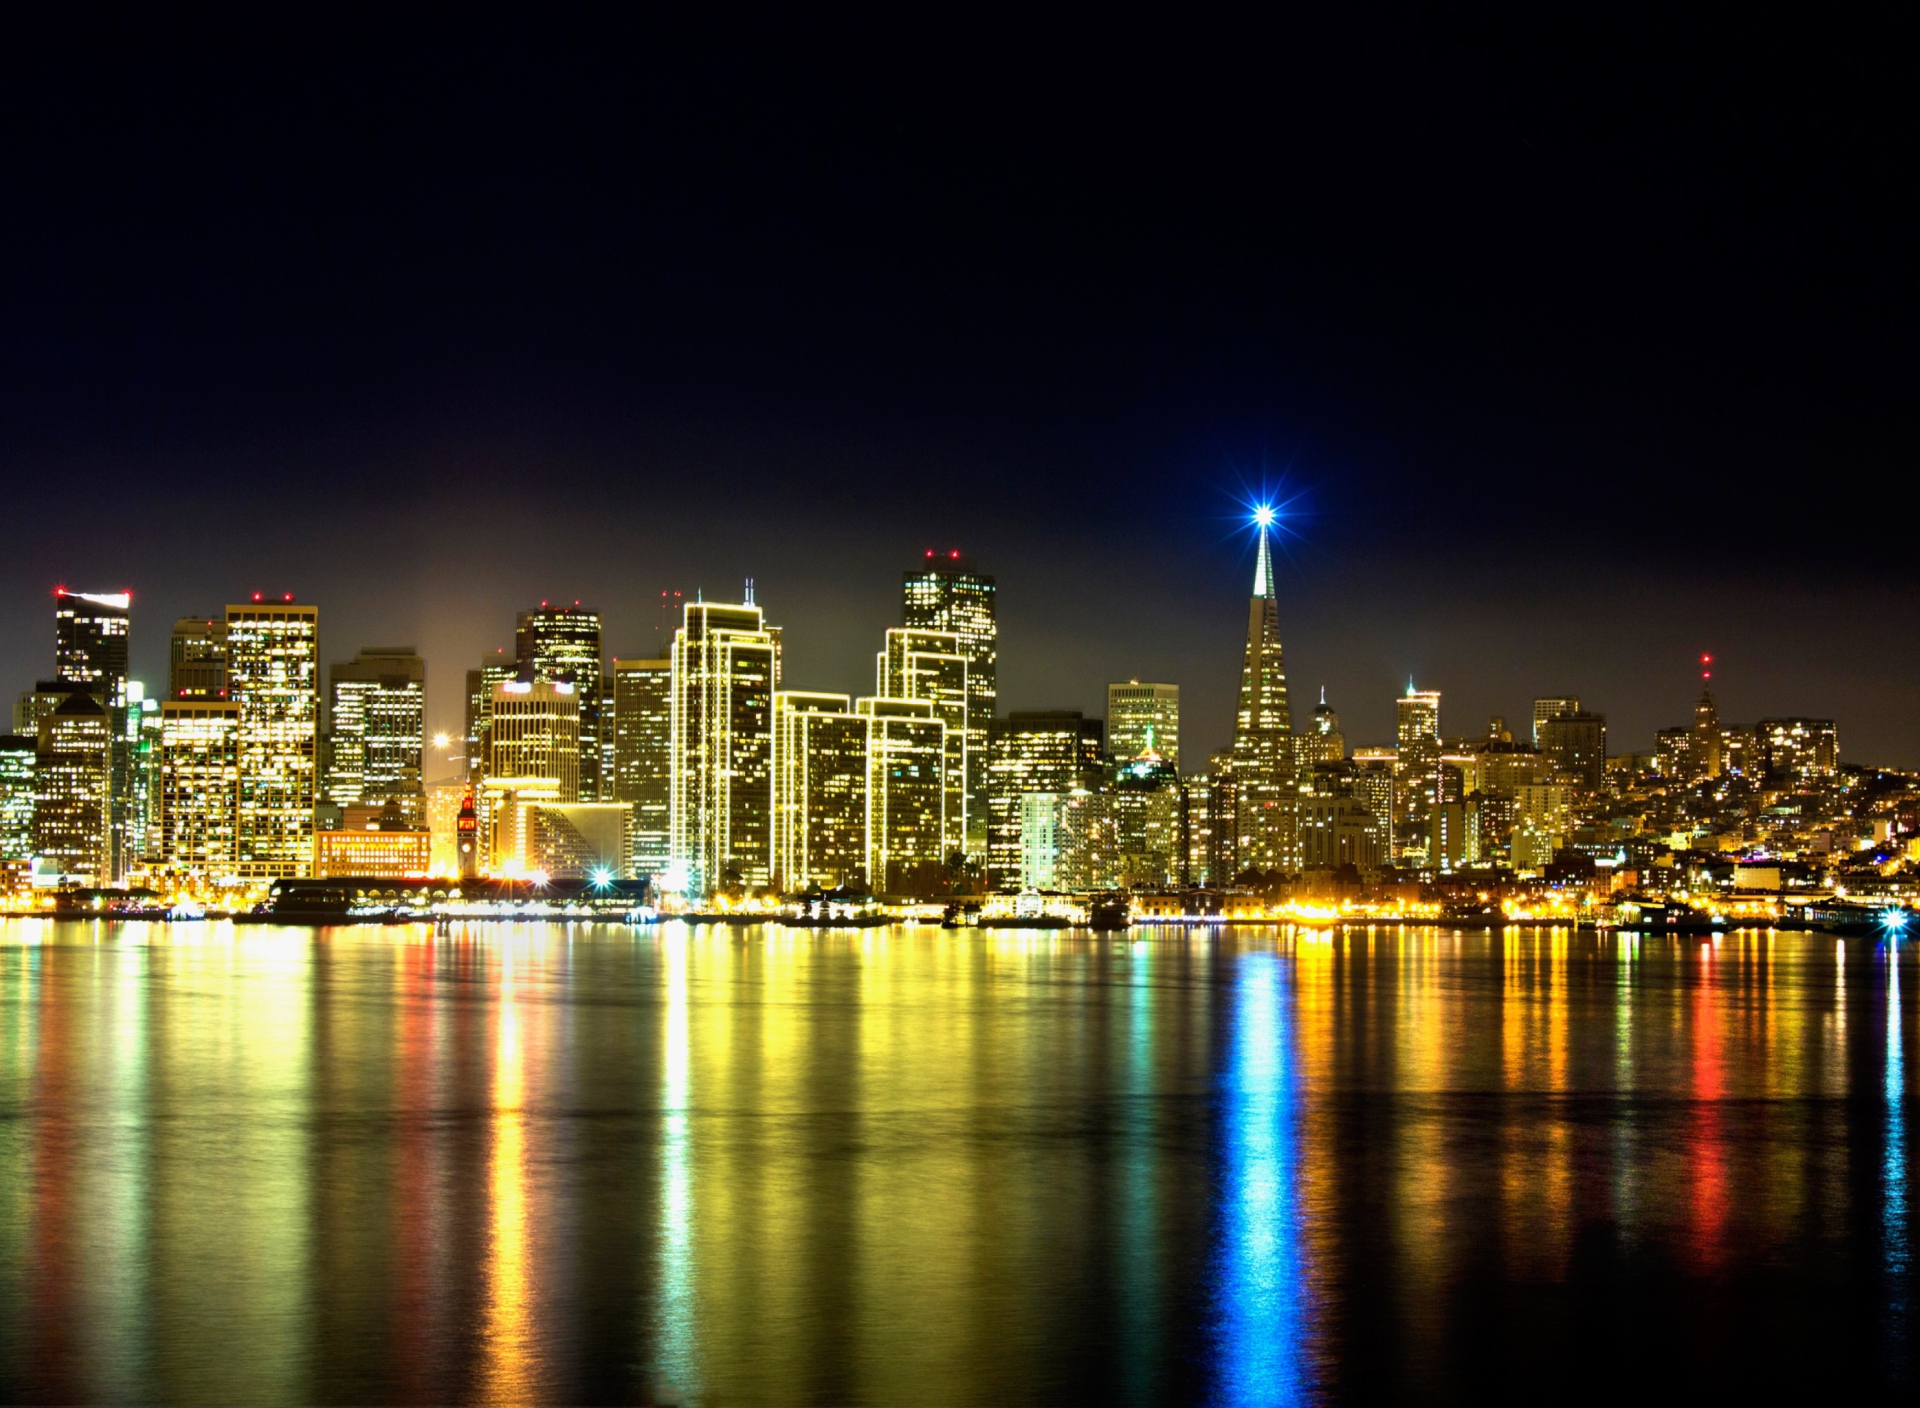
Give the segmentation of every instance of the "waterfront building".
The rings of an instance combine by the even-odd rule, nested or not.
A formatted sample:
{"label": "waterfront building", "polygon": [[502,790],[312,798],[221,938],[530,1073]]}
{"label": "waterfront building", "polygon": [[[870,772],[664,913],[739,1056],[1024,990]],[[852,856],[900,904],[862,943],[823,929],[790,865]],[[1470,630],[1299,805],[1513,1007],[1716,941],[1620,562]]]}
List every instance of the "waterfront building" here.
{"label": "waterfront building", "polygon": [[234,701],[214,699],[170,699],[162,703],[159,722],[161,767],[158,852],[162,867],[180,876],[221,877],[238,874],[240,735],[240,705]]}
{"label": "waterfront building", "polygon": [[560,608],[543,601],[539,607],[518,614],[515,638],[518,677],[531,682],[565,682],[573,685],[579,706],[579,760],[578,801],[601,801],[601,705],[604,692],[602,659],[602,625],[599,613],[576,604]]}
{"label": "waterfront building", "polygon": [[479,667],[466,671],[466,748],[468,780],[476,788],[482,785],[490,755],[491,706],[495,688],[502,682],[519,677],[517,662],[497,647],[494,654],[483,658]]}
{"label": "waterfront building", "polygon": [[111,877],[112,760],[115,735],[110,711],[93,693],[78,688],[40,723],[36,754],[36,803],[32,827],[33,852],[43,869],[83,879],[83,883],[106,884]]}
{"label": "waterfront building", "polygon": [[1056,793],[1032,792],[1019,797],[1019,826],[1020,848],[1019,886],[1024,891],[1051,891],[1060,888],[1059,865],[1065,795]]}
{"label": "waterfront building", "polygon": [[126,789],[125,824],[123,843],[124,867],[129,868],[159,859],[161,792],[161,701],[149,694],[141,681],[128,680],[123,746],[128,754],[124,771]]}
{"label": "waterfront building", "polygon": [[334,663],[330,670],[329,717],[331,748],[325,796],[338,806],[398,802],[410,823],[418,828],[424,821],[423,781],[425,661],[410,647],[363,648],[352,661]]}
{"label": "waterfront building", "polygon": [[1149,749],[1132,758],[1115,764],[1108,787],[1114,820],[1114,872],[1117,884],[1133,887],[1162,888],[1176,878],[1180,867],[1179,844],[1180,780],[1171,763]]}
{"label": "waterfront building", "polygon": [[1760,720],[1754,729],[1769,777],[1785,781],[1806,781],[1837,772],[1839,754],[1836,725],[1832,719],[1795,718],[1770,718]]}
{"label": "waterfront building", "polygon": [[1209,768],[1204,780],[1207,796],[1208,832],[1206,858],[1206,869],[1211,885],[1222,886],[1232,884],[1245,868],[1241,863],[1238,839],[1238,796],[1233,770],[1233,750],[1227,748],[1214,751],[1209,757]]}
{"label": "waterfront building", "polygon": [[1599,787],[1604,776],[1606,753],[1606,724],[1604,715],[1585,711],[1576,711],[1557,714],[1542,720],[1539,726],[1540,751],[1551,776],[1565,779],[1574,785],[1591,790]]}
{"label": "waterfront building", "polygon": [[1081,893],[1119,888],[1122,884],[1120,825],[1116,793],[1078,789],[1060,799],[1057,824],[1058,854],[1055,877],[1060,888]]}
{"label": "waterfront building", "polygon": [[1387,863],[1386,829],[1371,806],[1359,796],[1318,789],[1301,797],[1298,803],[1301,870],[1333,870],[1350,864],[1366,875],[1377,871]]}
{"label": "waterfront building", "polygon": [[1581,712],[1581,702],[1577,696],[1537,697],[1532,704],[1533,745],[1537,750],[1542,748],[1543,727],[1548,721],[1566,715],[1575,714]]}
{"label": "waterfront building", "polygon": [[773,745],[773,887],[785,891],[866,887],[868,858],[868,717],[854,713],[848,695],[782,690],[775,694]]}
{"label": "waterfront building", "polygon": [[1222,883],[1213,870],[1215,847],[1213,833],[1212,780],[1206,773],[1182,779],[1180,787],[1180,844],[1178,880],[1180,884],[1204,886]]}
{"label": "waterfront building", "polygon": [[425,789],[425,812],[430,839],[429,872],[434,875],[451,876],[459,874],[458,823],[462,807],[471,795],[465,775],[427,783]]}
{"label": "waterfront building", "polygon": [[748,600],[739,604],[689,602],[673,642],[669,836],[671,888],[708,896],[732,884],[762,890],[770,884],[772,863],[772,701],[778,685],[778,634],[767,626],[749,588]]}
{"label": "waterfront building", "polygon": [[1179,762],[1179,687],[1173,684],[1143,683],[1136,679],[1123,683],[1110,683],[1107,688],[1107,740],[1114,759],[1131,760],[1150,750],[1178,770]]}
{"label": "waterfront building", "polygon": [[871,888],[877,893],[926,897],[940,893],[947,850],[945,761],[947,756],[946,728],[932,700],[871,697],[856,700],[855,712],[867,722],[866,811],[866,868]]}
{"label": "waterfront building", "polygon": [[967,658],[957,633],[916,628],[889,628],[877,664],[877,697],[927,700],[944,726],[947,750],[942,769],[947,793],[944,804],[946,833],[942,843],[943,853],[965,852],[968,832],[968,719],[969,699]]}
{"label": "waterfront building", "polygon": [[342,808],[342,825],[316,830],[313,874],[317,878],[346,876],[389,879],[423,877],[431,871],[432,835],[405,815],[397,798],[390,797],[381,805],[353,804]]}
{"label": "waterfront building", "polygon": [[239,800],[236,873],[245,879],[308,876],[313,858],[313,810],[317,797],[319,674],[317,659],[317,607],[295,604],[290,596],[274,603],[257,594],[253,602],[229,605],[225,614],[229,698],[239,706]]}
{"label": "waterfront building", "polygon": [[1101,785],[1104,730],[1101,720],[1084,718],[1078,711],[1025,711],[994,720],[989,728],[987,758],[988,880],[995,889],[1017,884],[1020,872],[1019,799],[1028,792],[1068,793]]}
{"label": "waterfront building", "polygon": [[967,663],[967,694],[965,760],[967,851],[976,857],[987,853],[991,823],[988,795],[989,729],[997,711],[997,648],[996,585],[994,577],[979,572],[959,551],[929,552],[922,566],[904,573],[902,624],[907,628],[953,634]]}
{"label": "waterfront building", "polygon": [[603,883],[631,877],[632,805],[618,802],[579,803],[535,802],[521,814],[526,824],[517,858],[524,873],[567,879],[595,879]]}
{"label": "waterfront building", "polygon": [[1264,511],[1257,526],[1259,535],[1254,586],[1249,602],[1241,681],[1232,747],[1238,818],[1239,867],[1292,870],[1297,864],[1294,842],[1295,756],[1291,735],[1292,721],[1278,625],[1276,587],[1271,565],[1270,518]]}
{"label": "waterfront building", "polygon": [[32,868],[33,848],[33,824],[36,802],[37,735],[0,734],[0,887],[10,892],[23,886]]}
{"label": "waterfront building", "polygon": [[612,799],[632,806],[633,871],[642,876],[664,871],[670,863],[672,661],[670,657],[614,660],[610,677],[610,706],[601,723],[612,740],[610,771]]}
{"label": "waterfront building", "polygon": [[177,700],[213,700],[227,697],[227,657],[224,620],[187,617],[176,620],[169,642],[169,684],[166,697]]}
{"label": "waterfront building", "polygon": [[542,779],[553,801],[571,803],[579,800],[581,765],[580,717],[581,699],[578,687],[567,681],[529,681],[514,679],[496,684],[490,706],[489,755],[487,774],[489,788],[503,780]]}

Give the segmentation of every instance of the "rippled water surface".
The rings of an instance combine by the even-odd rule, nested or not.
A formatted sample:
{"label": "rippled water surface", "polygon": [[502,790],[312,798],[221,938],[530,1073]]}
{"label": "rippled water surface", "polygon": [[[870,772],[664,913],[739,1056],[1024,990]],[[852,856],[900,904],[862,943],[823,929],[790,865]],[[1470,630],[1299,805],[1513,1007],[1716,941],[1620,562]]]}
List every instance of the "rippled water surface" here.
{"label": "rippled water surface", "polygon": [[1801,1391],[1821,1397],[1908,1397],[1913,1335],[1909,1089],[1916,976],[1910,949],[1816,935],[1731,934],[1715,943],[1547,931],[1396,930],[1093,934],[565,925],[292,929],[8,922],[0,926],[0,1396],[17,1401],[670,1401],[714,1404],[1560,1398]]}

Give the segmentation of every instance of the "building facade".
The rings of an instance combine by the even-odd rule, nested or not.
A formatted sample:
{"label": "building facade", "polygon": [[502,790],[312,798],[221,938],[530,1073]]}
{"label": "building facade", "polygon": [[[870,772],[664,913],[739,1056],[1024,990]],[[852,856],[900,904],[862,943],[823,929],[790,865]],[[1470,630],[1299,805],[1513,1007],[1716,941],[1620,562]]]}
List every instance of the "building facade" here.
{"label": "building facade", "polygon": [[784,891],[867,887],[868,717],[853,712],[848,695],[781,690],[775,695],[773,753],[774,785],[774,844],[773,885]]}
{"label": "building facade", "polygon": [[1117,763],[1133,759],[1151,751],[1177,769],[1179,765],[1179,686],[1171,684],[1148,683],[1132,680],[1124,683],[1110,683],[1107,688],[1107,735],[1109,750]]}
{"label": "building facade", "polygon": [[610,679],[609,704],[601,726],[611,734],[611,798],[632,807],[633,871],[644,876],[664,871],[670,863],[672,661],[670,656],[656,659],[614,659]]}
{"label": "building facade", "polygon": [[905,572],[903,592],[903,626],[912,629],[945,633],[955,637],[966,662],[966,735],[964,740],[967,846],[969,853],[978,857],[986,852],[990,822],[988,800],[988,732],[997,712],[997,587],[994,577],[981,573],[956,550],[943,553],[928,551],[923,566]]}
{"label": "building facade", "polygon": [[165,700],[161,710],[161,780],[159,852],[162,866],[173,874],[189,877],[224,877],[238,875],[240,707],[230,700]]}
{"label": "building facade", "polygon": [[988,744],[988,880],[996,888],[1017,885],[1021,873],[1020,798],[1028,792],[1067,794],[1077,790],[1092,790],[1102,785],[1104,728],[1101,720],[1084,718],[1078,711],[1015,712],[991,725]]}
{"label": "building facade", "polygon": [[330,669],[329,696],[330,756],[325,796],[342,807],[396,801],[414,824],[424,823],[423,760],[425,729],[425,661],[410,647],[363,648],[353,660],[334,664]]}
{"label": "building facade", "polygon": [[670,841],[672,888],[709,896],[732,884],[761,890],[770,884],[772,868],[772,707],[778,680],[778,639],[751,600],[740,604],[689,603],[673,644],[672,673]]}
{"label": "building facade", "polygon": [[319,725],[318,610],[285,598],[277,603],[263,600],[227,606],[225,617],[229,698],[239,706],[239,805],[236,872],[244,878],[304,877],[310,874],[313,852],[313,811],[317,798]]}
{"label": "building facade", "polygon": [[945,770],[947,754],[946,726],[928,699],[870,697],[856,700],[856,713],[867,721],[866,814],[866,870],[872,890],[889,895],[929,896],[940,892],[947,839]]}
{"label": "building facade", "polygon": [[112,765],[115,737],[110,711],[93,693],[78,688],[40,723],[36,755],[36,803],[33,822],[33,853],[46,868],[67,876],[82,877],[94,884],[106,884],[112,877]]}
{"label": "building facade", "polygon": [[224,620],[188,617],[176,620],[169,642],[169,679],[166,698],[180,700],[214,700],[227,698],[227,660]]}
{"label": "building facade", "polygon": [[535,682],[565,682],[574,686],[579,705],[579,769],[577,801],[601,801],[601,712],[603,693],[602,623],[598,612],[579,606],[562,607],[543,602],[539,608],[518,613],[515,637],[516,666],[520,679]]}
{"label": "building facade", "polygon": [[1243,663],[1233,741],[1233,766],[1237,808],[1238,869],[1295,869],[1295,778],[1291,712],[1280,638],[1270,544],[1270,527],[1259,526],[1259,541],[1253,593],[1249,600]]}

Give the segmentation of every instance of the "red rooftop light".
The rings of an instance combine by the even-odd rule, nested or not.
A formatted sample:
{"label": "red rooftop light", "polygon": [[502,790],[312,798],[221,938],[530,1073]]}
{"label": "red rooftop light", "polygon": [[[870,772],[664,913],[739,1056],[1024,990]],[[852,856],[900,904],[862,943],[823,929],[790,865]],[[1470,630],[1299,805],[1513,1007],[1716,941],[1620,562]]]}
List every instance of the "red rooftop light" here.
{"label": "red rooftop light", "polygon": [[256,602],[262,601],[262,594],[258,592],[255,592],[252,599]]}

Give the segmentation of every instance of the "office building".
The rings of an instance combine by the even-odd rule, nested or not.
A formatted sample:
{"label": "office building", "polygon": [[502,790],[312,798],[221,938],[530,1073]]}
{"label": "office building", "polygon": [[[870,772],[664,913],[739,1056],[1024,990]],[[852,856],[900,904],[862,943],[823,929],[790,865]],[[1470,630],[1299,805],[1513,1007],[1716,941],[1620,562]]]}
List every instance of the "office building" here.
{"label": "office building", "polygon": [[867,886],[868,718],[854,713],[847,695],[780,690],[774,698],[773,887],[786,892]]}
{"label": "office building", "polygon": [[1019,800],[1019,827],[1020,849],[1019,886],[1022,891],[1051,891],[1060,888],[1059,863],[1063,831],[1065,795],[1054,793],[1035,792],[1022,795]]}
{"label": "office building", "polygon": [[579,704],[579,768],[578,801],[601,801],[601,705],[604,692],[601,618],[597,612],[578,606],[562,607],[543,602],[539,608],[519,613],[515,637],[518,677],[531,682],[550,681],[573,684]]}
{"label": "office building", "polygon": [[517,856],[524,872],[558,878],[609,880],[630,878],[632,805],[614,802],[538,803],[531,804],[523,813],[526,823],[524,848]]}
{"label": "office building", "polygon": [[33,825],[36,802],[37,735],[0,734],[0,888],[11,891],[23,886],[31,870],[33,854]]}
{"label": "office building", "polygon": [[1121,846],[1117,796],[1111,792],[1075,790],[1060,799],[1057,824],[1058,852],[1056,876],[1057,888],[1081,893],[1117,889],[1124,883],[1120,870]]}
{"label": "office building", "polygon": [[941,893],[947,849],[945,764],[947,753],[946,727],[931,699],[870,697],[856,700],[855,711],[867,724],[866,811],[866,868],[871,888],[881,894],[925,897]]}
{"label": "office building", "polygon": [[1102,720],[1083,718],[1078,711],[1014,712],[1003,719],[995,719],[989,728],[987,760],[988,852],[988,880],[996,889],[1017,884],[1020,872],[1020,797],[1029,792],[1069,793],[1077,789],[1091,790],[1101,784],[1104,732]]}
{"label": "office building", "polygon": [[126,762],[122,773],[126,794],[122,843],[124,872],[159,858],[159,840],[161,764],[160,700],[149,695],[141,681],[129,680],[126,687],[127,700],[122,745],[126,751]]}
{"label": "office building", "polygon": [[363,648],[352,661],[334,663],[330,670],[329,699],[330,760],[325,796],[342,807],[396,801],[416,829],[424,824],[423,778],[425,661],[410,647]]}
{"label": "office building", "polygon": [[1382,865],[1390,863],[1396,855],[1396,782],[1397,750],[1362,749],[1355,752],[1349,777],[1349,788],[1354,798],[1364,804],[1377,823],[1382,851]]}
{"label": "office building", "polygon": [[1540,752],[1547,764],[1549,775],[1586,789],[1598,789],[1604,776],[1606,753],[1605,715],[1582,711],[1554,714],[1539,723]]}
{"label": "office building", "polygon": [[944,760],[946,836],[942,843],[944,853],[965,852],[967,844],[968,707],[967,658],[955,633],[912,628],[891,628],[886,632],[885,645],[877,660],[877,697],[927,700],[945,727],[947,753]]}
{"label": "office building", "polygon": [[664,871],[670,862],[672,660],[670,656],[652,659],[615,659],[610,677],[609,707],[601,722],[612,741],[609,776],[613,800],[629,804],[632,809],[633,871],[644,876]]}
{"label": "office building", "polygon": [[904,574],[902,625],[912,629],[947,633],[956,637],[967,664],[967,710],[965,750],[967,850],[975,856],[985,854],[990,826],[988,795],[988,732],[997,710],[997,635],[995,578],[978,572],[958,551],[928,552],[923,565]]}
{"label": "office building", "polygon": [[238,873],[240,706],[232,701],[213,699],[165,700],[160,711],[161,769],[158,852],[162,866],[179,877],[230,877]]}
{"label": "office building", "polygon": [[1440,691],[1417,691],[1410,679],[1406,693],[1396,700],[1395,801],[1395,826],[1403,825],[1408,844],[1418,845],[1427,832],[1427,819],[1441,789]]}
{"label": "office building", "polygon": [[72,685],[88,687],[110,711],[124,708],[129,656],[130,593],[79,593],[56,589],[56,676]]}
{"label": "office building", "polygon": [[1213,870],[1215,851],[1212,814],[1212,781],[1208,775],[1202,774],[1182,779],[1180,801],[1180,867],[1177,879],[1181,885],[1202,886],[1220,883]]}
{"label": "office building", "polygon": [[1562,847],[1572,826],[1572,792],[1565,783],[1551,782],[1516,788],[1510,846],[1512,867],[1519,872],[1541,872],[1550,863],[1556,851]]}
{"label": "office building", "polygon": [[40,723],[36,754],[36,803],[32,827],[33,852],[43,870],[94,884],[106,884],[111,878],[112,755],[115,737],[110,710],[90,691],[77,689]]}
{"label": "office building", "polygon": [[1229,748],[1214,751],[1209,757],[1209,769],[1203,781],[1207,792],[1208,842],[1206,865],[1210,885],[1220,886],[1231,885],[1246,868],[1241,862],[1238,838],[1238,795],[1233,770],[1233,751]]}
{"label": "office building", "polygon": [[429,873],[444,876],[459,875],[458,821],[462,807],[471,794],[464,774],[426,784],[425,791],[426,826],[430,837]]}
{"label": "office building", "polygon": [[257,595],[252,602],[227,606],[225,617],[229,698],[239,706],[239,803],[236,870],[244,878],[304,877],[310,873],[313,853],[313,809],[317,799],[319,707],[317,608],[294,603],[290,597],[270,602]]}
{"label": "office building", "polygon": [[1428,863],[1439,872],[1450,872],[1479,863],[1481,854],[1478,803],[1470,799],[1447,801],[1434,807],[1430,820]]}
{"label": "office building", "polygon": [[529,681],[516,678],[496,684],[488,710],[489,756],[478,809],[488,865],[495,873],[512,874],[535,868],[528,861],[537,848],[529,808],[542,803],[577,803],[580,780],[579,692],[573,683],[562,681]]}
{"label": "office building", "polygon": [[168,698],[178,700],[215,700],[227,697],[225,624],[223,620],[189,617],[176,620],[170,639]]}
{"label": "office building", "polygon": [[1127,887],[1162,888],[1176,878],[1180,869],[1180,778],[1170,762],[1150,752],[1125,760],[1115,759],[1108,788],[1114,824],[1114,851],[1113,870],[1116,884]]}
{"label": "office building", "polygon": [[1834,720],[1806,718],[1772,718],[1760,720],[1755,727],[1759,748],[1764,754],[1767,774],[1771,780],[1801,782],[1834,774],[1838,768],[1837,730]]}
{"label": "office building", "polygon": [[670,888],[698,895],[714,894],[731,885],[762,890],[770,884],[772,865],[772,704],[778,681],[779,642],[750,596],[743,604],[689,603],[672,645],[672,708],[670,750]]}
{"label": "office building", "polygon": [[1542,748],[1542,731],[1544,724],[1555,718],[1581,712],[1581,701],[1577,696],[1539,697],[1534,700],[1532,714],[1533,744],[1536,749]]}
{"label": "office building", "polygon": [[477,790],[482,784],[490,755],[490,732],[491,708],[494,690],[500,683],[518,677],[518,664],[499,647],[494,654],[483,659],[479,667],[466,671],[466,752],[468,780]]}
{"label": "office building", "polygon": [[1346,756],[1345,740],[1341,730],[1337,713],[1327,702],[1323,686],[1319,700],[1312,712],[1309,726],[1297,746],[1297,765],[1303,771],[1310,771],[1314,765],[1343,761]]}
{"label": "office building", "polygon": [[1298,830],[1302,870],[1335,870],[1350,864],[1363,873],[1376,872],[1387,863],[1386,829],[1371,806],[1360,796],[1316,791],[1300,797]]}
{"label": "office building", "polygon": [[1125,683],[1109,683],[1107,690],[1107,735],[1110,752],[1116,762],[1126,762],[1150,751],[1179,769],[1179,686],[1170,684],[1144,683],[1132,679]]}
{"label": "office building", "polygon": [[41,721],[51,715],[77,687],[58,680],[38,680],[31,690],[23,691],[18,697],[13,710],[14,733],[37,738]]}
{"label": "office building", "polygon": [[1264,520],[1260,525],[1254,588],[1249,604],[1238,705],[1232,747],[1238,818],[1239,866],[1265,870],[1294,868],[1294,751],[1291,738],[1292,722],[1278,626],[1276,591],[1271,562],[1270,528]]}

